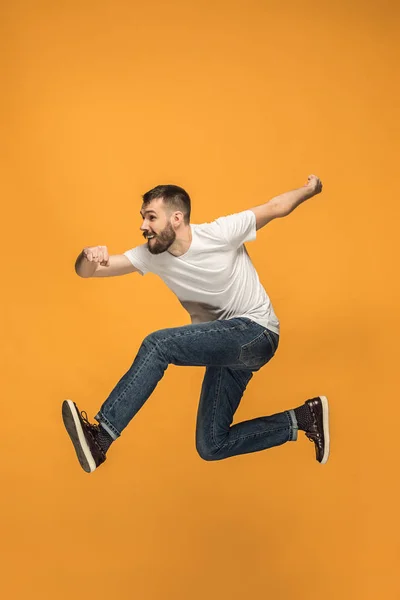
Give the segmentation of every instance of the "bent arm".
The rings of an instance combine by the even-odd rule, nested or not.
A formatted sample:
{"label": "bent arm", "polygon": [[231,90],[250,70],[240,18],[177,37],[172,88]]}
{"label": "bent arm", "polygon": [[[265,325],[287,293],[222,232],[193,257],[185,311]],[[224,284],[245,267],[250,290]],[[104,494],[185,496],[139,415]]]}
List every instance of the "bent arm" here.
{"label": "bent arm", "polygon": [[108,262],[109,262],[108,266],[102,266],[99,262],[89,261],[84,255],[83,250],[78,257],[75,264],[75,270],[78,275],[83,278],[119,276],[138,271],[138,269],[134,267],[128,258],[124,255],[114,255],[110,256]]}
{"label": "bent arm", "polygon": [[273,219],[283,217],[289,215],[298,205],[322,191],[322,182],[315,176],[311,175],[308,179],[308,184],[300,188],[282,194],[273,198],[266,203],[251,209],[254,213],[256,217],[256,228],[257,230],[264,226]]}

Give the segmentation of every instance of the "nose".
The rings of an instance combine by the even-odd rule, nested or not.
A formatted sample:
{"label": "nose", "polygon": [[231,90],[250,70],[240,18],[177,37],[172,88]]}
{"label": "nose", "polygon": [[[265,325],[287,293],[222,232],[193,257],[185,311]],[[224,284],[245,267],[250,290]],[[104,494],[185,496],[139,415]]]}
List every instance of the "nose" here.
{"label": "nose", "polygon": [[142,233],[143,237],[145,237],[146,238],[149,234],[149,230],[145,223],[145,221],[140,228],[140,230]]}

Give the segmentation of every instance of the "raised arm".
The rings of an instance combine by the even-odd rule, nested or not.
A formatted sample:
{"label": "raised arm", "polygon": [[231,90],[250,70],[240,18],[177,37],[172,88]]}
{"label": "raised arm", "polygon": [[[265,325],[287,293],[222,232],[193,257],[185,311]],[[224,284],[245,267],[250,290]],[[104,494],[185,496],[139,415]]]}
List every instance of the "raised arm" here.
{"label": "raised arm", "polygon": [[289,214],[299,205],[306,200],[318,194],[322,191],[322,184],[319,178],[313,174],[308,177],[308,183],[304,186],[298,189],[284,193],[273,198],[264,204],[258,206],[251,209],[254,213],[256,217],[256,228],[257,230],[264,226],[273,219],[283,217]]}
{"label": "raised arm", "polygon": [[113,255],[109,256],[107,246],[85,247],[78,257],[75,264],[75,271],[79,276],[84,278],[117,276],[127,274],[132,272],[139,271],[132,264],[128,258],[124,255]]}

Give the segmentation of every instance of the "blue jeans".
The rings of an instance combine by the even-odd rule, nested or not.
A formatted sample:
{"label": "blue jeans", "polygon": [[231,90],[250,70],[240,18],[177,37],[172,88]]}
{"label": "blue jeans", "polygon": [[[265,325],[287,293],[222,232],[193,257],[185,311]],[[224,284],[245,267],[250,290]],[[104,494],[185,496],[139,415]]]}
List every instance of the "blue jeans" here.
{"label": "blue jeans", "polygon": [[158,330],[145,338],[131,367],[121,379],[102,406],[95,418],[106,429],[113,439],[117,438],[149,397],[163,376],[169,364],[184,366],[206,366],[198,411],[196,433],[196,449],[204,460],[216,460],[269,448],[297,439],[297,422],[293,410],[256,418],[232,425],[233,418],[247,385],[253,376],[253,372],[257,371],[271,359],[275,353],[279,342],[279,335],[244,317],[240,317]]}

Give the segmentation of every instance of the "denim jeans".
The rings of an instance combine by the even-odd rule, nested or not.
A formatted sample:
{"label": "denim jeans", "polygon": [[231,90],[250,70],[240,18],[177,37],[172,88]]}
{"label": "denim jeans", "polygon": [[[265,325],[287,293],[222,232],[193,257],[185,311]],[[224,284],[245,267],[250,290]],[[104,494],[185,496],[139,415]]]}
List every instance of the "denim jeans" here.
{"label": "denim jeans", "polygon": [[233,418],[247,385],[253,376],[253,372],[257,371],[275,355],[280,336],[246,317],[241,317],[159,330],[145,337],[131,367],[121,379],[102,406],[95,418],[106,429],[113,439],[117,438],[149,397],[163,376],[169,364],[184,366],[206,366],[198,410],[196,432],[196,449],[204,460],[216,460],[269,448],[297,439],[297,422],[293,409],[269,416],[263,416],[232,425]]}

